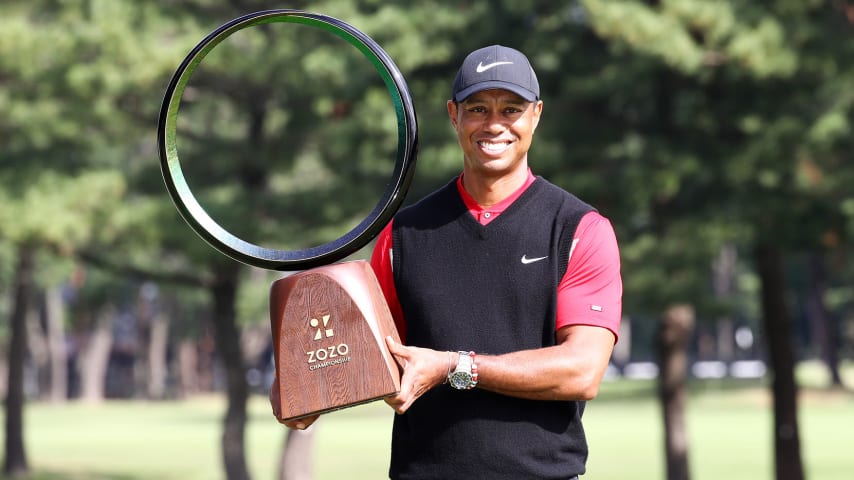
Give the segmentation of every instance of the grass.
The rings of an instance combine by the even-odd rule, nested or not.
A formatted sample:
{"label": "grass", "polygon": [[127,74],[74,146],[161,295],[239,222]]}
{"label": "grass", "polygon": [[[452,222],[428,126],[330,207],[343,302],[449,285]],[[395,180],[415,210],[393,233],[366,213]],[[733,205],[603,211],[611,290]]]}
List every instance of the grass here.
{"label": "grass", "polygon": [[[693,480],[711,480],[720,478],[747,480],[773,479],[773,419],[771,398],[766,388],[743,383],[739,386],[732,384],[711,388],[707,385],[696,386],[689,400],[686,425],[689,448],[689,461]],[[638,381],[636,387],[649,393],[630,400],[624,398],[609,398],[611,387],[618,390],[626,386],[605,386],[598,400],[589,404],[585,417],[591,452],[588,467],[588,478],[615,480],[629,478],[664,479],[663,432],[661,408],[652,395],[654,386]],[[823,480],[842,480],[851,478],[854,462],[849,451],[854,442],[854,431],[840,426],[854,423],[854,396],[850,392],[806,390],[800,395],[800,416],[799,420],[803,460],[808,478]]]}
{"label": "grass", "polygon": [[[96,407],[74,403],[60,405],[33,403],[26,407],[26,444],[33,480],[211,480],[223,479],[219,447],[223,400],[219,397],[204,397],[178,402],[110,402]],[[765,386],[756,381],[692,383],[687,423],[693,479],[772,480],[773,474],[771,399]],[[584,417],[591,451],[586,478],[595,480],[664,479],[662,418],[652,382],[623,380],[604,383],[598,399],[589,403]],[[370,404],[329,414],[318,422],[315,433],[315,479],[377,480],[386,477],[392,411],[380,401]],[[807,385],[799,396],[802,453],[808,478],[822,480],[848,480],[854,470],[854,458],[849,451],[854,442],[854,395],[849,391],[830,391],[816,388],[822,381],[805,366],[798,371]],[[246,437],[247,457],[254,479],[274,479],[286,432],[274,419],[265,398],[260,396],[252,398]],[[848,368],[846,381],[851,385],[853,368]]]}

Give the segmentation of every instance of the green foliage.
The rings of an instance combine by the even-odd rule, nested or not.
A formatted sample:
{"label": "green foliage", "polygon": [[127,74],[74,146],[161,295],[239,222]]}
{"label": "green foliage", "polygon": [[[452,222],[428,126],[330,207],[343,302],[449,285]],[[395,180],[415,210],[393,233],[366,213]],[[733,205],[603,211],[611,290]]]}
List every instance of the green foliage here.
{"label": "green foliage", "polygon": [[92,171],[76,176],[61,176],[50,170],[46,170],[34,182],[24,185],[25,189],[17,191],[14,197],[4,197],[5,192],[0,192],[0,203],[4,204],[0,212],[0,235],[16,243],[41,243],[63,252],[69,252],[78,245],[87,243],[95,232],[91,225],[103,222],[109,207],[118,201],[124,190],[124,178],[116,171]]}
{"label": "green foliage", "polygon": [[[413,201],[460,172],[460,155],[444,107],[455,70],[466,52],[486,44],[503,43],[527,52],[538,71],[546,108],[530,158],[533,170],[592,203],[615,224],[623,251],[626,311],[654,315],[670,302],[689,300],[707,314],[735,301],[722,301],[712,293],[709,264],[723,246],[734,245],[744,257],[753,241],[771,239],[789,251],[822,250],[845,259],[854,225],[852,114],[854,107],[851,23],[838,2],[781,0],[766,2],[679,0],[648,2],[636,0],[423,2],[326,0],[288,5],[338,17],[373,37],[391,55],[408,81],[418,114],[420,146],[416,177],[407,201]],[[225,3],[213,1],[137,2],[126,0],[6,1],[0,7],[0,128],[0,242],[38,242],[65,256],[82,249],[109,258],[110,262],[193,276],[202,284],[225,259],[189,229],[166,194],[153,140],[163,91],[172,73],[190,49],[216,27],[240,15],[270,7],[263,1]],[[180,114],[179,153],[193,192],[216,221],[246,240],[277,248],[304,248],[334,239],[354,226],[375,205],[390,174],[396,147],[396,125],[386,90],[372,66],[351,45],[314,28],[291,24],[268,24],[236,33],[207,56],[189,83]],[[840,261],[833,278],[851,277]],[[750,277],[750,265],[740,265],[738,271]]]}
{"label": "green foliage", "polygon": [[[736,244],[744,257],[750,254],[749,245],[760,239],[771,239],[788,251],[838,249],[850,235],[851,218],[844,206],[852,194],[840,181],[850,181],[851,169],[840,162],[850,161],[851,67],[847,60],[852,46],[850,27],[841,11],[826,2],[777,2],[769,4],[673,0],[651,5],[647,1],[584,1],[577,22],[590,26],[598,38],[590,38],[583,29],[571,41],[578,59],[562,54],[567,71],[560,88],[546,91],[546,114],[556,106],[547,95],[557,96],[557,113],[547,120],[562,124],[556,130],[540,128],[537,152],[542,152],[542,137],[560,138],[558,131],[573,132],[565,141],[547,145],[547,154],[561,161],[547,166],[551,177],[590,200],[615,222],[623,248],[627,311],[654,311],[680,297],[699,305],[711,305],[708,265],[716,250],[727,244]],[[535,161],[550,160],[537,154]]]}

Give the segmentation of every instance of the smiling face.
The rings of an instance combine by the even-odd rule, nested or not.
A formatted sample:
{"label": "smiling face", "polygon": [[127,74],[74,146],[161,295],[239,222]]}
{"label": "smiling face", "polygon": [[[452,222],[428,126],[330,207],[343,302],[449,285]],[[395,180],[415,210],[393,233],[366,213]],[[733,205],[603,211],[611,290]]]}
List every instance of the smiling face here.
{"label": "smiling face", "polygon": [[464,172],[468,175],[481,175],[489,177],[498,177],[516,173],[521,169],[527,170],[527,154],[542,111],[542,101],[528,102],[518,95],[506,90],[494,89],[477,92],[458,104],[452,101],[448,101],[448,112],[464,155]]}

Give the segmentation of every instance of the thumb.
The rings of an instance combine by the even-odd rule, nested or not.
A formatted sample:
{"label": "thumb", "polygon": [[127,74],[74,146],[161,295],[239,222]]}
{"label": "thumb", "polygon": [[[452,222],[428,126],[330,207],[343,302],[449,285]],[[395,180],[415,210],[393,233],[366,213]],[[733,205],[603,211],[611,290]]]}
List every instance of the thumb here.
{"label": "thumb", "polygon": [[394,357],[397,362],[401,367],[405,367],[406,363],[407,363],[406,358],[407,355],[406,348],[402,345],[396,342],[391,336],[387,336],[386,341],[389,351]]}
{"label": "thumb", "polygon": [[390,352],[396,355],[400,353],[401,353],[401,349],[398,343],[394,340],[392,336],[388,335],[390,336],[386,336],[385,340],[387,345]]}

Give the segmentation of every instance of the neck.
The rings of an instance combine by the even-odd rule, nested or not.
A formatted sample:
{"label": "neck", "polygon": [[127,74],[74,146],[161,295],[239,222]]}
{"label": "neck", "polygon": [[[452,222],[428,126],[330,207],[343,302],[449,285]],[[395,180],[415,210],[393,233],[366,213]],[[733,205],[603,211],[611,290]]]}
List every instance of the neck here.
{"label": "neck", "polygon": [[527,165],[525,163],[524,168],[516,168],[511,172],[500,175],[492,176],[487,176],[482,173],[464,169],[463,184],[466,191],[481,207],[489,207],[498,203],[508,197],[524,185],[528,175]]}

